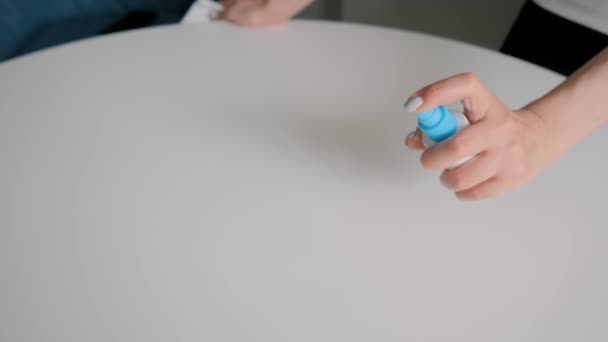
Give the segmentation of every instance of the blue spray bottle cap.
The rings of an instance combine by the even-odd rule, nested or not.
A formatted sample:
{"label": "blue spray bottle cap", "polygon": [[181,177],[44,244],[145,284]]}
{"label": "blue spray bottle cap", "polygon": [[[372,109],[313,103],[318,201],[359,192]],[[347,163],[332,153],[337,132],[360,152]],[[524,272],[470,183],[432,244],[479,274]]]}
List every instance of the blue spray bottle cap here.
{"label": "blue spray bottle cap", "polygon": [[444,106],[439,106],[417,114],[418,124],[421,131],[431,140],[436,143],[442,142],[457,133],[458,129],[458,124],[456,119],[453,114],[448,111]]}

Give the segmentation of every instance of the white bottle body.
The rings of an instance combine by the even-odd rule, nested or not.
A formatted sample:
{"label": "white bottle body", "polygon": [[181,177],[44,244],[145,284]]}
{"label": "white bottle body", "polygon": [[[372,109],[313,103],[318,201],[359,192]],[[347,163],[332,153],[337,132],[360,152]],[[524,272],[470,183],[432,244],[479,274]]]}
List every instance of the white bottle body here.
{"label": "white bottle body", "polygon": [[[457,124],[457,130],[455,134],[442,142],[446,142],[456,135],[460,131],[470,125],[470,123],[468,119],[463,113],[454,111],[450,111],[453,115],[456,120]],[[429,148],[437,144],[437,143],[433,141],[424,134],[422,134],[422,141],[425,148]],[[470,156],[465,158],[464,158],[448,168],[448,170],[452,170],[457,168],[465,163],[475,156]]]}

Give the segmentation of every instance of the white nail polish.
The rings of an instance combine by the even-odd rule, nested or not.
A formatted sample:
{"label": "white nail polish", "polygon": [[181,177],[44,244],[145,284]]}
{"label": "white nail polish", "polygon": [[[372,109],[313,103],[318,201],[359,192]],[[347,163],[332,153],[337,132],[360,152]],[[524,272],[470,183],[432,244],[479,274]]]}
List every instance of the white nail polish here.
{"label": "white nail polish", "polygon": [[407,135],[405,140],[406,142],[410,140],[416,133],[416,131],[413,131],[411,132]]}
{"label": "white nail polish", "polygon": [[412,113],[422,106],[423,102],[423,100],[420,96],[416,96],[416,97],[409,99],[404,105],[406,112],[411,113]]}

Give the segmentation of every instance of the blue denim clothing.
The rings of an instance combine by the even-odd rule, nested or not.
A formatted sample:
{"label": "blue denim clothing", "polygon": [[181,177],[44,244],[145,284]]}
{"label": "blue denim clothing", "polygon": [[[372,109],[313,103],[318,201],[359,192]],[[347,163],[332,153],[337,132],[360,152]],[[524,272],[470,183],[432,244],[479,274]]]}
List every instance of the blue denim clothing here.
{"label": "blue denim clothing", "polygon": [[194,0],[0,0],[0,61],[26,53],[61,43],[127,28],[178,22]]}

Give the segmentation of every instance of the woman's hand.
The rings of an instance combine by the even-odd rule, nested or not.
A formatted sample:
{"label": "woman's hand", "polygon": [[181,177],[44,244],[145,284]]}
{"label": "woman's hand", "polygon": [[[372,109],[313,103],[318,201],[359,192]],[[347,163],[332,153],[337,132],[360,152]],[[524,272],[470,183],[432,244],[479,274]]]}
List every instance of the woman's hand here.
{"label": "woman's hand", "polygon": [[[542,117],[530,109],[512,111],[496,96],[486,89],[477,77],[469,72],[451,77],[430,85],[415,93],[405,105],[410,112],[420,112],[440,105],[458,101],[462,102],[471,125],[461,131],[450,140],[427,149],[422,154],[421,161],[425,170],[442,171],[441,182],[459,198],[466,200],[478,200],[494,197],[508,190],[516,188],[526,183],[559,156]],[[418,129],[407,137],[406,145],[413,149],[424,150],[421,137],[421,133]],[[447,170],[449,166],[469,156],[476,156],[461,166],[452,170]]]}
{"label": "woman's hand", "polygon": [[302,10],[312,2],[312,0],[223,0],[224,11],[220,14],[219,19],[228,21],[235,24],[245,26],[259,27],[277,25],[285,22]]}

